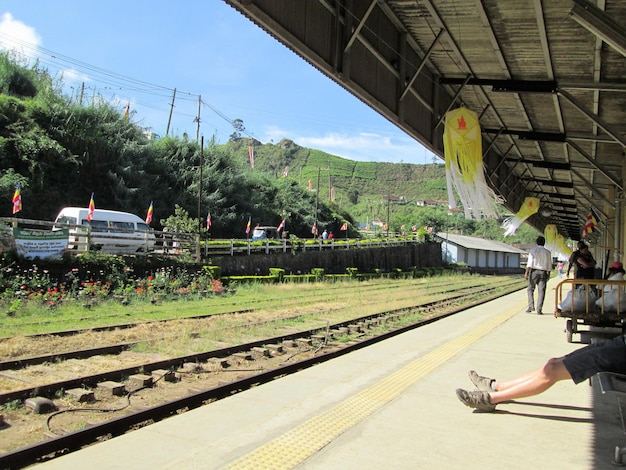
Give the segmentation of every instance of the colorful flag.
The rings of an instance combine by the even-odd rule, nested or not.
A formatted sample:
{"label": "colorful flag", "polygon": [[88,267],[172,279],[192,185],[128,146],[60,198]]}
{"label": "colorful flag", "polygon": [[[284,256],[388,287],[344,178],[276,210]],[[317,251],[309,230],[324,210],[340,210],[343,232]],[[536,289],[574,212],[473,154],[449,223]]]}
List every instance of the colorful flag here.
{"label": "colorful flag", "polygon": [[347,222],[344,222],[340,229],[340,231],[346,231],[348,229]]}
{"label": "colorful flag", "polygon": [[251,226],[251,217],[249,217],[249,219],[247,223],[245,233],[248,234],[249,234]]}
{"label": "colorful flag", "polygon": [[252,146],[249,146],[248,150],[249,158],[250,165],[253,170],[254,168],[254,151]]}
{"label": "colorful flag", "polygon": [[583,229],[582,237],[584,238],[589,235],[600,221],[600,219],[596,211],[592,207],[586,221],[585,225]]}
{"label": "colorful flag", "polygon": [[311,231],[314,236],[318,236],[318,231],[316,222],[315,222],[312,227],[312,229]]}
{"label": "colorful flag", "polygon": [[207,216],[206,223],[206,229],[209,230],[211,226],[212,221],[211,220],[211,216],[210,211]]}
{"label": "colorful flag", "polygon": [[94,213],[95,210],[94,193],[92,193],[88,208],[87,220],[90,221],[92,220]]}
{"label": "colorful flag", "polygon": [[283,177],[288,177],[289,171],[289,166],[286,166],[283,172]]}
{"label": "colorful flag", "polygon": [[312,191],[312,182],[309,178],[308,183],[308,191]]}
{"label": "colorful flag", "polygon": [[13,214],[15,214],[22,210],[21,186],[18,182],[12,199],[13,210],[12,208]]}
{"label": "colorful flag", "polygon": [[279,225],[277,229],[277,232],[281,232],[279,231],[284,230],[285,226],[285,220],[283,219]]}
{"label": "colorful flag", "polygon": [[335,187],[331,187],[329,191],[329,197],[330,201],[335,201],[334,188]]}
{"label": "colorful flag", "polygon": [[147,214],[145,221],[148,226],[151,222],[153,217],[153,203],[152,201],[148,209]]}
{"label": "colorful flag", "polygon": [[129,116],[130,105],[130,101],[126,106],[124,114],[124,119],[127,120],[128,120]]}

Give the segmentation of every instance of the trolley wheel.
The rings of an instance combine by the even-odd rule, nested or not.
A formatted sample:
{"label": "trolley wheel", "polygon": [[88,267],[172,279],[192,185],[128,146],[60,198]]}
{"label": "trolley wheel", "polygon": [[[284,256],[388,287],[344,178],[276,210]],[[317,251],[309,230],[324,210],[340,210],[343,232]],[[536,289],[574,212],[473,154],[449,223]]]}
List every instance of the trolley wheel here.
{"label": "trolley wheel", "polygon": [[573,320],[571,319],[567,319],[566,322],[566,338],[568,343],[572,343],[573,333]]}

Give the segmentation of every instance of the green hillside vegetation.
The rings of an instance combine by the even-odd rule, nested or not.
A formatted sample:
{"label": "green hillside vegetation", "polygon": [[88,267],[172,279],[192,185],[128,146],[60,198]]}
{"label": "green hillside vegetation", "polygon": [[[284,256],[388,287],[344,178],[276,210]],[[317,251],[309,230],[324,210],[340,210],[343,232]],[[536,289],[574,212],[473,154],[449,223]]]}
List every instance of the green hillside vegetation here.
{"label": "green hillside vegetation", "polygon": [[[502,240],[503,231],[496,220],[480,222],[465,219],[458,214],[448,215],[444,164],[423,165],[357,162],[299,146],[289,140],[266,144],[241,136],[242,120],[234,122],[235,131],[227,143],[219,143],[208,137],[203,146],[186,136],[148,140],[141,127],[133,123],[134,113],[128,117],[103,98],[84,102],[62,94],[60,85],[39,65],[24,66],[6,52],[0,55],[0,197],[7,202],[0,206],[0,216],[11,217],[10,200],[17,184],[22,186],[23,210],[17,215],[22,218],[52,221],[63,206],[86,206],[93,192],[96,208],[122,210],[144,216],[152,201],[154,205],[153,228],[160,229],[165,220],[176,212],[190,215],[202,232],[207,212],[211,212],[212,224],[209,236],[215,238],[245,238],[245,227],[250,217],[253,225],[278,225],[284,217],[289,234],[311,238],[311,227],[316,219],[320,230],[327,228],[340,237],[339,228],[346,221],[350,224],[349,236],[357,236],[356,226],[373,221],[389,221],[390,230],[399,232],[401,226],[433,227],[435,231],[451,230]],[[537,232],[523,228],[507,242],[533,240]],[[255,168],[251,169],[247,159],[250,144],[255,148]],[[439,207],[425,208],[418,204],[425,200],[442,201]],[[334,189],[334,201],[330,200],[330,187]],[[202,161],[202,182],[199,169]],[[282,176],[288,166],[288,176]]]}
{"label": "green hillside vegetation", "polygon": [[[263,144],[258,141],[231,135],[231,141],[221,146],[242,164],[249,166],[248,147],[253,145],[255,158],[255,172],[262,172],[278,181],[290,181],[307,190],[314,195],[319,185],[319,199],[338,213],[350,214],[351,221],[361,228],[374,220],[385,222],[389,219],[390,231],[400,233],[403,224],[407,233],[412,226],[423,227],[432,227],[435,232],[449,231],[512,243],[533,244],[538,232],[527,224],[522,225],[514,235],[505,238],[501,226],[503,218],[479,221],[467,219],[459,212],[450,213],[448,208],[446,174],[444,162],[422,165],[404,163],[398,164],[375,162],[358,162],[325,153],[319,150],[304,148],[289,140],[285,139],[276,144]],[[330,201],[330,187],[334,188],[334,201]],[[336,230],[336,224],[332,223],[329,230]],[[436,206],[422,205],[425,201]],[[287,177],[283,176],[288,168]]]}

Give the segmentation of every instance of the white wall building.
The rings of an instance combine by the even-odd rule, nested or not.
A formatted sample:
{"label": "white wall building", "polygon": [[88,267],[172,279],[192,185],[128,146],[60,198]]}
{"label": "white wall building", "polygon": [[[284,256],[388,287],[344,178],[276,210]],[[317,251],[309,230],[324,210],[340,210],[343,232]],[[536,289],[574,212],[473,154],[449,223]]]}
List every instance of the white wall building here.
{"label": "white wall building", "polygon": [[442,258],[444,263],[466,263],[469,267],[482,268],[522,268],[522,256],[526,259],[527,252],[501,242],[474,237],[443,232],[440,232],[435,235],[435,239],[441,242],[442,250]]}

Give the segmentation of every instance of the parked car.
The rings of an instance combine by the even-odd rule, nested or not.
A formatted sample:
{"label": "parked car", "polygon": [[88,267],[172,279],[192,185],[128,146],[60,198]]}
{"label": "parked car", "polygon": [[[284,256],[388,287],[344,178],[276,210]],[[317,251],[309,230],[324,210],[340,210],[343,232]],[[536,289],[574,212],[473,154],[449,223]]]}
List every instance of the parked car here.
{"label": "parked car", "polygon": [[277,227],[271,226],[256,226],[253,231],[252,236],[253,241],[257,240],[274,239],[280,238],[278,237]]}
{"label": "parked car", "polygon": [[68,248],[86,252],[88,246],[106,252],[116,254],[126,254],[153,251],[156,237],[148,225],[138,216],[130,213],[111,210],[95,209],[91,221],[87,220],[89,208],[65,207],[60,211],[55,220],[53,230],[66,227],[69,229]]}

